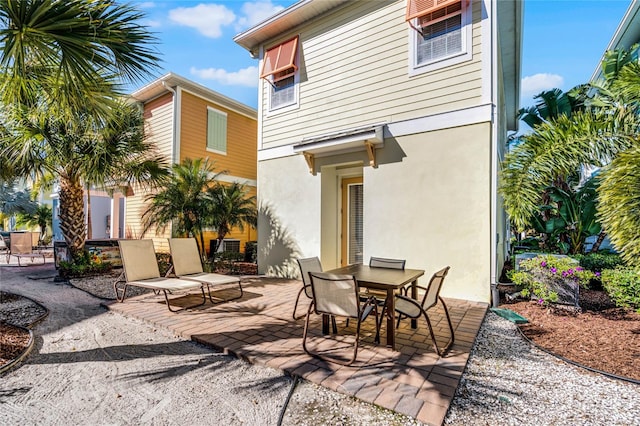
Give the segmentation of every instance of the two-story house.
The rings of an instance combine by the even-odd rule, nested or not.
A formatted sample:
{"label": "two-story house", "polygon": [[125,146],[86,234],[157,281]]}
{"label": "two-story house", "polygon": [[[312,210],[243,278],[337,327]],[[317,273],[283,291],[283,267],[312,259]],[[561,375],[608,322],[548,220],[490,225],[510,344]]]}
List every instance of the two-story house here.
{"label": "two-story house", "polygon": [[523,4],[519,1],[461,0],[303,0],[238,35],[233,39],[260,61],[258,144],[259,219],[258,230],[259,272],[275,275],[297,276],[296,257],[319,256],[325,269],[358,262],[367,263],[370,256],[407,259],[407,267],[426,269],[427,275],[446,265],[452,266],[443,295],[471,300],[490,301],[490,284],[497,282],[505,256],[508,236],[506,219],[497,191],[497,173],[509,131],[517,130]]}
{"label": "two-story house", "polygon": [[[256,166],[257,110],[173,73],[169,73],[130,94],[133,99],[142,103],[144,111],[145,135],[153,141],[158,149],[171,164],[180,163],[185,159],[207,158],[215,163],[215,172],[226,171],[218,178],[224,182],[241,182],[250,189],[249,195],[256,195]],[[114,213],[113,228],[123,227],[120,221],[124,221],[125,237],[130,238],[141,238],[143,228],[141,217],[147,206],[145,199],[149,193],[133,187],[133,192],[125,197],[123,218]],[[257,240],[256,230],[246,226],[243,232],[236,229],[226,236],[222,249],[233,251],[243,250],[245,242]],[[169,230],[158,236],[153,228],[143,236],[156,238],[156,247],[168,247],[166,238],[170,236]],[[205,233],[205,248],[209,250],[211,241],[218,235],[212,230]],[[114,206],[119,206],[120,193],[114,196]]]}

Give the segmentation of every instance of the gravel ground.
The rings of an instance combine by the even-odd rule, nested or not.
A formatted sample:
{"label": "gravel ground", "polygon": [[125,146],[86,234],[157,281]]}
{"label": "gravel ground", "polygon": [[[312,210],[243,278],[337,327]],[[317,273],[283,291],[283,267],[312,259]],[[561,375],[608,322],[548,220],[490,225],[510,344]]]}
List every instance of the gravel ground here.
{"label": "gravel ground", "polygon": [[445,421],[449,425],[640,425],[640,385],[611,379],[568,364],[532,346],[522,338],[515,325],[489,312],[481,329],[468,364]]}
{"label": "gravel ground", "polygon": [[[12,269],[0,268],[0,289],[24,295],[41,302],[51,310],[50,315],[36,327],[37,347],[21,367],[2,376],[0,383],[0,423],[9,425],[36,424],[161,424],[264,425],[275,424],[293,381],[276,370],[247,364],[138,321],[105,311],[95,297],[66,284],[18,277]],[[640,425],[640,386],[610,379],[567,364],[533,347],[521,337],[515,325],[489,312],[484,321],[466,369],[445,421],[446,425]],[[339,394],[307,382],[300,382],[292,394],[283,425],[420,425],[416,421]],[[94,283],[85,285],[105,286],[97,277]]]}

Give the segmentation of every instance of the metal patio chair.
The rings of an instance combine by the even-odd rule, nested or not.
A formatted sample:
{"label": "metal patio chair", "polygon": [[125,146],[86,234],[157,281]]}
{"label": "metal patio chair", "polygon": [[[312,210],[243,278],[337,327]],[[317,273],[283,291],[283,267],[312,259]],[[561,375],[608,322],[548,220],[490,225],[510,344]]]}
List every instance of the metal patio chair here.
{"label": "metal patio chair", "polygon": [[[363,303],[359,299],[359,288],[355,277],[348,275],[337,275],[311,271],[310,276],[312,295],[312,301],[308,309],[305,322],[302,345],[305,352],[315,357],[331,362],[343,365],[350,365],[356,360],[360,336],[361,324],[373,311],[375,317],[376,333],[375,342],[379,344],[379,331],[377,303],[373,296]],[[357,321],[353,355],[349,361],[344,362],[335,358],[331,358],[309,351],[306,344],[310,319],[312,312],[321,315],[337,316],[356,319]]]}
{"label": "metal patio chair", "polygon": [[[450,267],[447,266],[434,274],[431,278],[427,287],[416,286],[420,289],[424,290],[425,294],[420,302],[404,295],[395,295],[395,310],[398,314],[398,327],[402,318],[418,319],[422,315],[426,320],[434,347],[440,357],[454,344],[454,331],[448,310],[444,301],[439,295],[442,285]],[[447,345],[441,350],[439,349],[428,313],[428,311],[437,305],[438,301],[442,304],[448,324],[450,332],[450,339]]]}

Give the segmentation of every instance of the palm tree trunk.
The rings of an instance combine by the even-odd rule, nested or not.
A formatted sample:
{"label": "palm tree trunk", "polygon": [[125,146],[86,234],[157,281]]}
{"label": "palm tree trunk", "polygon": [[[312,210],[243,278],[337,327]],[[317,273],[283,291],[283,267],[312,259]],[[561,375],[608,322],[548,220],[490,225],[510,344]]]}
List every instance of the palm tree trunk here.
{"label": "palm tree trunk", "polygon": [[599,234],[597,240],[596,240],[591,248],[590,253],[594,253],[598,251],[606,236],[606,233],[603,229]]}
{"label": "palm tree trunk", "polygon": [[84,201],[83,197],[84,193],[83,187],[78,180],[73,180],[66,177],[60,176],[60,189],[59,193],[60,209],[60,227],[70,253],[72,259],[76,257],[84,248],[85,238],[86,234],[84,208]]}
{"label": "palm tree trunk", "polygon": [[92,225],[91,208],[91,204],[90,187],[88,184],[86,189],[87,199],[87,214],[86,212],[87,220],[87,236],[86,234],[87,239],[91,239],[92,237]]}

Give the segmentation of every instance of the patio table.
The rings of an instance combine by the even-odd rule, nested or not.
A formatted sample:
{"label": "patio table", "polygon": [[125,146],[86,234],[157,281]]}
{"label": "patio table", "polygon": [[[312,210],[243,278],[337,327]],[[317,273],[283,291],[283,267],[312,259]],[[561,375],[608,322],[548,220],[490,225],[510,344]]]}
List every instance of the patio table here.
{"label": "patio table", "polygon": [[[354,275],[360,287],[387,291],[386,292],[387,334],[387,345],[395,351],[395,325],[396,321],[395,310],[395,300],[394,293],[411,282],[411,297],[417,300],[417,281],[419,277],[424,275],[425,271],[416,269],[393,269],[372,267],[361,264],[355,264],[326,271],[328,273],[350,275]],[[328,317],[323,316],[323,333],[328,333]],[[411,320],[411,327],[415,329],[417,326],[417,320]]]}

